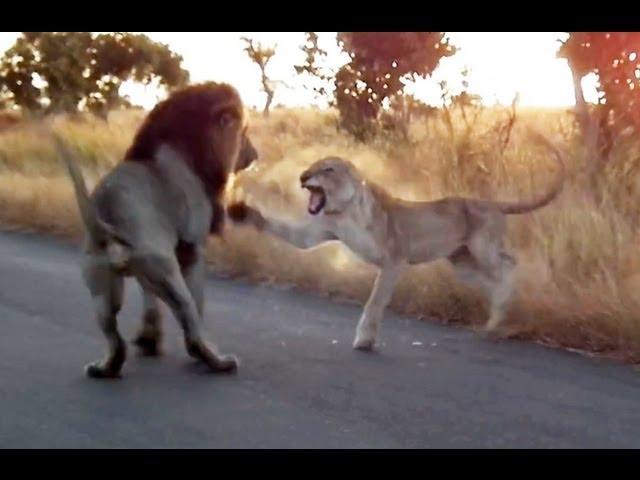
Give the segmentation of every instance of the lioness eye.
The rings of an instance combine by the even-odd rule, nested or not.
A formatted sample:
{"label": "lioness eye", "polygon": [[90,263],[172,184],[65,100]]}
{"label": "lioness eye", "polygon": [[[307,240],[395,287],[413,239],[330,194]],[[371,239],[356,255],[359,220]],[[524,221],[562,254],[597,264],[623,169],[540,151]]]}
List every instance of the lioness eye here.
{"label": "lioness eye", "polygon": [[327,167],[323,170],[326,172],[332,172],[334,171],[333,167]]}

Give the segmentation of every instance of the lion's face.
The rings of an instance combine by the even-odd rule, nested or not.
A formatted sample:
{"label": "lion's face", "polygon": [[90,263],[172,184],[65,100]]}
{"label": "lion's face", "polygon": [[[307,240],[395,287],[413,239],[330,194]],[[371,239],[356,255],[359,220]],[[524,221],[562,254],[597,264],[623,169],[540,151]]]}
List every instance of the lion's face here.
{"label": "lion's face", "polygon": [[213,150],[213,156],[209,159],[215,162],[221,164],[226,172],[232,172],[236,164],[242,147],[243,139],[243,131],[242,118],[238,116],[236,112],[232,111],[219,114],[210,125],[208,134],[210,145]]}
{"label": "lion's face", "polygon": [[207,195],[211,201],[214,212],[211,228],[211,232],[220,232],[223,216],[218,212],[222,209],[221,198],[230,173],[249,167],[258,155],[247,135],[245,110],[241,99],[236,89],[230,85],[216,82],[206,82],[201,84],[191,85],[174,92],[166,99],[154,107],[138,130],[131,146],[124,155],[126,161],[148,162],[154,159],[159,148],[163,145],[168,145],[180,153],[180,158],[202,182]]}
{"label": "lion's face", "polygon": [[234,170],[236,172],[249,168],[258,157],[258,154],[249,137],[247,134],[247,127],[244,128],[240,151],[238,157]]}
{"label": "lion's face", "polygon": [[215,152],[215,158],[221,160],[225,163],[227,172],[237,172],[247,168],[259,157],[256,150],[247,134],[247,126],[242,124],[242,119],[233,114],[222,114],[214,124],[212,135],[213,139],[212,146]]}
{"label": "lion's face", "polygon": [[327,157],[317,161],[301,174],[300,179],[302,188],[309,190],[308,212],[313,215],[317,215],[323,212],[327,214],[337,214],[342,212],[352,201],[357,191],[358,179],[353,166],[345,160],[339,157]]}

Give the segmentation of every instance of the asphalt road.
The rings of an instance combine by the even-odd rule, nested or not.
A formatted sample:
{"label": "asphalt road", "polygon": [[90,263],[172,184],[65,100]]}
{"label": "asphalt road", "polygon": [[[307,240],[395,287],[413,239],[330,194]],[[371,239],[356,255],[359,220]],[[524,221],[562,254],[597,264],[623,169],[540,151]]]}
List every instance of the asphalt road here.
{"label": "asphalt road", "polygon": [[[3,232],[0,237],[0,448],[210,448],[487,448],[640,447],[640,370],[521,342],[489,342],[469,331],[430,324],[387,313],[379,353],[369,354],[352,350],[351,342],[360,307],[340,304],[309,294],[210,277],[206,290],[207,336],[216,339],[222,350],[237,354],[242,362],[236,375],[207,374],[186,355],[175,320],[166,314],[165,356],[154,359],[138,357],[132,347],[121,380],[95,380],[84,377],[83,364],[101,357],[106,347],[92,315],[90,299],[79,274],[79,248],[54,239]],[[119,326],[129,340],[136,331],[141,304],[136,286],[130,281]]]}

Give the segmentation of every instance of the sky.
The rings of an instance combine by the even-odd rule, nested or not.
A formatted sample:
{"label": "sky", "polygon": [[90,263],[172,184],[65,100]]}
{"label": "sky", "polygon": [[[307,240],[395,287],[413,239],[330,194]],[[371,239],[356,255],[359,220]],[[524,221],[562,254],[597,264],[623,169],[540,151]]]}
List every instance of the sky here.
{"label": "sky", "polygon": [[[440,105],[438,81],[446,80],[455,94],[461,87],[461,71],[466,67],[468,71],[469,92],[480,95],[485,104],[510,104],[515,94],[519,92],[519,106],[566,107],[574,105],[574,96],[571,75],[565,59],[555,58],[560,39],[566,38],[567,34],[562,32],[447,32],[450,42],[458,48],[457,54],[442,60],[432,76],[407,87],[408,91],[429,104]],[[276,46],[276,53],[266,69],[272,79],[282,82],[277,88],[274,103],[289,106],[305,106],[318,103],[309,89],[305,88],[305,80],[294,72],[293,65],[302,63],[304,56],[300,49],[305,37],[303,32],[135,32],[147,34],[153,40],[168,44],[171,49],[183,56],[183,65],[190,73],[192,82],[211,80],[229,82],[237,88],[246,104],[261,107],[266,96],[261,91],[259,68],[250,61],[244,51],[243,35],[269,46]],[[128,95],[133,102],[147,108],[152,107],[161,97],[156,87],[126,84],[121,93]],[[328,52],[327,67],[334,68],[344,63],[345,57],[335,42],[335,32],[319,32],[319,46]],[[595,78],[589,75],[583,81],[586,100],[596,101]],[[4,52],[17,38],[19,32],[0,32],[0,51]]]}

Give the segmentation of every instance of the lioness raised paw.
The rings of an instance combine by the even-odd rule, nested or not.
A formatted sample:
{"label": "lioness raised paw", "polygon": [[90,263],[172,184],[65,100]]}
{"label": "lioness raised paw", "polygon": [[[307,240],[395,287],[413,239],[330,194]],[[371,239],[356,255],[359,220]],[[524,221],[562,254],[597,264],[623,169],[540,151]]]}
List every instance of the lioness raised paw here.
{"label": "lioness raised paw", "polygon": [[261,228],[265,225],[265,220],[260,212],[241,201],[228,206],[227,209],[227,214],[232,221],[236,223],[249,223],[257,228]]}
{"label": "lioness raised paw", "polygon": [[246,221],[249,215],[250,211],[249,207],[243,202],[241,201],[230,205],[227,208],[227,213],[229,217],[235,222],[242,222]]}

